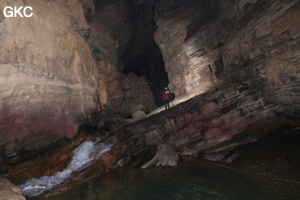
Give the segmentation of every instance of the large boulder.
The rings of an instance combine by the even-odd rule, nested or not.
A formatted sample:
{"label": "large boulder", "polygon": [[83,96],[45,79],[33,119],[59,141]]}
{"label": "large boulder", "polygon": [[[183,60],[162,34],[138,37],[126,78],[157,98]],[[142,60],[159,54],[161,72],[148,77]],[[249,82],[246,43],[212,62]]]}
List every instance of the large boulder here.
{"label": "large boulder", "polygon": [[144,111],[138,110],[139,111],[135,111],[132,115],[132,118],[136,121],[137,121],[146,117],[146,115]]}

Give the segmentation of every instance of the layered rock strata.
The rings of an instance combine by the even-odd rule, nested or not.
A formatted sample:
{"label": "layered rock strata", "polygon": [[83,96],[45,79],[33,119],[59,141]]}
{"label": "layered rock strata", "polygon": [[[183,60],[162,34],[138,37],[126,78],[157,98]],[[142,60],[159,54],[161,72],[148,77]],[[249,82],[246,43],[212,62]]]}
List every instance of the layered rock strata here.
{"label": "layered rock strata", "polygon": [[0,148],[5,157],[13,158],[14,162],[21,158],[17,155],[17,151],[40,149],[64,137],[73,138],[77,133],[79,126],[86,124],[97,126],[99,118],[110,117],[116,115],[129,116],[134,112],[138,110],[149,112],[155,107],[154,100],[148,85],[144,77],[137,77],[131,74],[122,75],[123,65],[119,61],[131,36],[131,25],[128,19],[128,6],[125,1],[116,1],[108,3],[100,1],[94,2],[89,0],[69,2],[64,0],[31,2],[20,0],[15,2],[1,1],[0,6],[2,12],[5,6],[32,6],[34,15],[30,18],[6,18],[1,11],[0,21],[0,53],[0,97],[1,101],[0,108]]}
{"label": "layered rock strata", "polygon": [[[229,163],[241,154],[236,150],[240,147],[255,142],[269,133],[283,126],[300,126],[300,125],[284,118],[278,118],[273,114],[274,106],[266,106],[260,94],[246,90],[247,91],[224,94],[212,92],[201,95],[170,109],[167,113],[159,113],[125,126],[119,126],[118,130],[109,132],[96,130],[92,131],[88,130],[89,134],[81,133],[79,137],[72,141],[62,141],[55,150],[44,154],[37,158],[31,159],[17,166],[9,172],[6,178],[14,182],[20,182],[32,177],[50,176],[64,169],[70,162],[74,148],[86,140],[94,140],[98,137],[107,138],[102,140],[105,143],[114,141],[115,145],[113,149],[91,165],[74,173],[65,180],[62,184],[51,191],[48,191],[41,196],[48,196],[57,194],[65,191],[79,184],[92,179],[114,168],[126,165],[145,168],[155,165],[160,166],[176,166],[179,156],[183,156],[190,155],[216,161],[220,161]],[[290,156],[289,160],[293,163],[295,159],[297,164],[298,162],[295,156]],[[296,140],[293,147],[297,147]]]}
{"label": "layered rock strata", "polygon": [[[111,149],[95,160],[91,160],[76,170],[75,170],[60,184],[55,187],[51,190],[46,190],[41,196],[41,198],[52,196],[61,193],[87,181],[93,179],[114,168],[122,166],[130,160],[134,153],[134,144],[135,139],[131,138],[122,131],[111,131],[109,135],[106,131],[101,131],[94,129],[87,129],[81,128],[79,131],[79,136],[72,140],[61,140],[55,149],[52,149],[47,152],[40,153],[39,157],[33,157],[12,168],[5,177],[9,180],[19,185],[24,181],[33,178],[40,178],[46,176],[54,176],[58,173],[62,173],[69,165],[74,156],[74,149],[86,141],[93,141],[95,145],[94,145],[93,149],[88,156],[96,156],[108,144],[114,144]],[[80,163],[83,156],[76,161]],[[52,177],[53,180],[60,179],[57,177]],[[0,193],[5,190],[0,189]]]}
{"label": "layered rock strata", "polygon": [[296,102],[299,102],[299,96],[296,91],[299,86],[299,50],[299,1],[291,1],[258,0],[250,1],[238,0],[230,1],[220,0],[208,1],[191,1],[161,1],[156,6],[156,23],[158,28],[155,34],[155,39],[162,52],[169,78],[171,91],[174,91],[176,96],[188,95],[192,96],[203,93],[215,87],[218,83],[223,82],[227,85],[226,90],[231,92],[244,87],[260,90],[267,103],[279,104],[278,113],[295,117],[299,116],[299,108]]}
{"label": "layered rock strata", "polygon": [[140,109],[148,113],[155,108],[153,96],[147,81],[144,76],[138,77],[131,73],[127,74],[123,74],[124,66],[121,57],[123,55],[132,36],[132,23],[130,20],[130,9],[129,4],[125,1],[118,0],[110,2],[95,1],[95,5],[96,12],[92,19],[89,22],[89,36],[87,40],[97,64],[99,75],[97,82],[98,82],[98,91],[102,109],[106,111],[110,116],[119,115],[128,117],[134,112]]}
{"label": "layered rock strata", "polygon": [[[52,142],[64,137],[72,138],[76,134],[80,124],[91,122],[96,119],[94,114],[99,108],[99,102],[96,90],[97,86],[98,72],[95,61],[85,40],[84,33],[88,28],[82,9],[82,4],[78,1],[71,2],[61,1],[31,1],[30,5],[33,9],[33,16],[29,18],[2,18],[0,25],[1,42],[0,53],[1,64],[0,73],[1,91],[0,96],[1,100],[0,109],[0,145],[5,151],[7,156],[14,156],[18,150],[23,149],[29,150],[43,147]],[[15,1],[11,3],[3,1],[0,4],[1,11],[6,5],[17,6],[27,6],[28,1]]]}
{"label": "layered rock strata", "polygon": [[153,19],[155,10],[152,7],[156,4],[151,0],[145,1],[130,1],[130,8],[131,15],[130,19],[132,22],[132,36],[123,55],[122,56],[122,60],[124,64],[124,73],[132,72],[140,76],[145,76],[154,97],[156,105],[162,105],[161,94],[163,90],[168,84],[168,76],[165,70],[163,58],[160,50],[154,39],[155,23]]}
{"label": "layered rock strata", "polygon": [[[288,122],[290,117],[295,120],[299,117],[298,106],[299,96],[297,92],[299,85],[298,73],[299,69],[299,26],[298,22],[300,6],[298,1],[275,1],[271,0],[263,1],[258,0],[250,1],[225,1],[221,0],[211,1],[191,1],[186,2],[176,1],[167,1],[159,2],[156,6],[156,26],[155,39],[162,52],[169,77],[171,91],[175,92],[176,97],[185,96],[195,96],[203,93],[207,95],[215,92],[216,98],[203,98],[195,108],[191,107],[191,112],[171,117],[165,121],[165,127],[158,127],[158,137],[153,134],[152,130],[144,131],[146,135],[145,140],[150,144],[157,143],[159,138],[164,138],[169,143],[179,149],[182,154],[195,155],[224,151],[228,151],[236,146],[256,140],[275,127],[279,127]],[[151,143],[148,138],[153,138]],[[151,132],[152,137],[148,137]]]}
{"label": "layered rock strata", "polygon": [[[136,165],[148,167],[152,165],[174,165],[180,155],[191,155],[219,161],[230,162],[237,156],[235,149],[243,145],[254,142],[268,133],[283,126],[299,126],[299,93],[299,58],[299,2],[295,0],[288,1],[260,0],[236,0],[232,1],[218,0],[208,2],[192,0],[184,1],[158,1],[155,7],[155,19],[157,27],[155,39],[162,52],[169,78],[171,91],[175,93],[176,97],[186,96],[195,97],[165,112],[157,114],[128,125],[125,132],[120,134],[123,143],[116,146],[112,153],[105,156],[93,166],[89,167],[89,171],[86,175],[78,173],[77,182],[82,181],[104,173],[108,169],[126,164],[133,158],[144,161]],[[47,66],[54,62],[49,58],[70,53],[62,49],[79,45],[79,49],[74,48],[74,69],[53,67],[55,73],[35,65],[35,60],[42,63],[35,54],[25,53],[21,50],[26,48],[29,53],[32,48],[27,48],[25,44],[32,45],[27,37],[22,43],[25,47],[9,50],[9,45],[4,42],[3,67],[7,80],[29,81],[29,85],[5,81],[2,91],[4,105],[0,110],[3,114],[0,123],[0,129],[6,131],[2,136],[1,145],[5,150],[6,155],[14,155],[19,148],[29,149],[36,146],[29,144],[45,145],[44,138],[52,140],[65,136],[73,137],[78,125],[93,120],[92,112],[98,109],[97,91],[100,95],[101,109],[107,108],[115,114],[129,114],[137,109],[144,109],[147,101],[138,106],[143,100],[134,101],[136,92],[147,91],[146,99],[149,91],[146,86],[137,86],[136,82],[146,84],[144,78],[140,79],[132,74],[122,75],[123,64],[116,63],[130,36],[121,30],[129,30],[127,22],[113,15],[110,20],[109,10],[121,14],[127,6],[117,0],[106,4],[99,0],[95,7],[95,14],[87,8],[90,2],[84,1],[83,11],[80,19],[63,15],[70,30],[69,37],[76,38],[61,45],[60,54],[45,59]],[[33,104],[44,95],[45,103],[53,97],[46,91],[52,87],[51,93],[61,96],[69,95],[74,104],[63,106],[58,102],[41,104],[50,109],[57,107],[56,111],[30,114],[43,109]],[[72,15],[68,9],[80,4],[48,1],[44,4],[59,9],[65,9]],[[21,180],[31,175],[24,173],[20,178],[17,170],[11,172],[10,180]],[[58,81],[51,81],[44,86],[34,84],[30,81],[48,79],[49,76]],[[0,18],[3,31],[10,27],[6,19]],[[61,191],[75,184],[72,180],[67,180],[63,185]],[[152,161],[146,164],[142,157],[150,152]],[[59,127],[57,131],[47,133],[48,127]],[[84,15],[89,22],[90,32],[87,23],[81,19]],[[44,175],[46,171],[36,172],[35,176]],[[54,121],[47,116],[55,112]],[[59,165],[52,174],[64,167]],[[42,125],[30,124],[40,120]],[[61,159],[67,163],[71,156]],[[85,50],[88,42],[91,52]],[[28,23],[23,29],[34,26]],[[97,34],[103,36],[104,40],[97,38]],[[164,152],[168,152],[171,157],[165,157]],[[16,65],[21,60],[25,65]],[[71,119],[63,124],[62,119]],[[38,137],[39,130],[45,133]],[[65,73],[72,75],[64,78]],[[81,69],[83,63],[88,66]],[[30,96],[40,97],[34,100]],[[66,130],[55,136],[60,130]],[[8,40],[12,38],[4,34]],[[80,60],[87,59],[87,63]],[[116,107],[118,112],[113,112]]]}
{"label": "layered rock strata", "polygon": [[192,99],[178,105],[167,112],[154,115],[128,126],[126,131],[132,134],[134,138],[138,138],[136,145],[136,149],[137,153],[149,147],[167,144],[175,148],[179,155],[192,155],[196,157],[202,157],[213,160],[213,157],[219,157],[214,160],[230,162],[236,157],[235,149],[246,144],[252,143],[283,126],[288,126],[295,127],[300,125],[300,123],[282,117],[278,117],[274,114],[274,110],[278,110],[278,106],[270,105],[266,105],[261,94],[253,91],[246,90],[241,92],[238,91],[226,94],[222,93],[209,92],[204,95],[200,95]]}

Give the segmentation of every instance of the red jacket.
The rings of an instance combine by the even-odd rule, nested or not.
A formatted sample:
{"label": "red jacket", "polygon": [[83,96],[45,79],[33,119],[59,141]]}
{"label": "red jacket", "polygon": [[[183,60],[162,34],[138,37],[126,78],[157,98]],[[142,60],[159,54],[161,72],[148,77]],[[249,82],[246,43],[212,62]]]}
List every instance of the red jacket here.
{"label": "red jacket", "polygon": [[164,91],[162,94],[162,98],[165,99],[170,99],[170,95],[171,97],[170,92],[171,91],[166,90],[168,91]]}

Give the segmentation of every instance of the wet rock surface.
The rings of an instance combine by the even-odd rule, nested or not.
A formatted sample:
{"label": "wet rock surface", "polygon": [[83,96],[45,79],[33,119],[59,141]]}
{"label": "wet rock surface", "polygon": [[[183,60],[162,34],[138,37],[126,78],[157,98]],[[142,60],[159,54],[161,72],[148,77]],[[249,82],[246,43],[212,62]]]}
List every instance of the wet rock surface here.
{"label": "wet rock surface", "polygon": [[[94,140],[100,135],[117,143],[111,151],[84,169],[75,172],[59,186],[43,195],[48,196],[62,192],[76,185],[101,175],[111,169],[126,165],[137,167],[154,165],[175,166],[179,156],[190,156],[228,163],[234,167],[252,173],[260,173],[299,181],[299,134],[293,133],[271,138],[274,142],[264,146],[269,140],[254,143],[283,126],[299,127],[299,25],[299,2],[295,0],[287,1],[280,0],[228,1],[222,0],[204,1],[188,0],[190,1],[167,0],[157,2],[153,8],[147,10],[155,13],[155,40],[161,51],[170,82],[169,87],[176,97],[189,99],[167,111],[154,114],[143,118],[138,116],[136,121],[123,118],[137,111],[148,112],[155,107],[149,86],[145,77],[139,77],[132,73],[122,75],[123,65],[119,61],[126,48],[132,33],[126,1],[105,2],[101,1],[73,1],[41,1],[32,5],[40,18],[34,18],[34,23],[25,19],[17,19],[8,26],[8,20],[0,16],[1,47],[0,90],[0,132],[1,173],[10,181],[21,182],[29,178],[53,175],[67,167],[73,155],[73,150],[85,140]],[[79,128],[83,123],[101,127],[109,126],[110,130],[76,136]],[[20,27],[25,31],[9,35],[16,27]],[[132,57],[130,52],[127,56],[129,64]],[[48,13],[47,8],[53,8],[54,13]],[[7,4],[1,1],[0,9]],[[124,122],[133,122],[123,127]],[[249,149],[242,149],[247,144]],[[47,13],[46,17],[39,13]]]}
{"label": "wet rock surface", "polygon": [[97,135],[87,135],[81,132],[77,138],[71,141],[63,140],[58,142],[55,146],[48,150],[40,153],[38,157],[35,156],[28,159],[24,162],[16,164],[9,172],[6,177],[13,182],[18,182],[23,181],[30,178],[35,178],[43,176],[49,176],[53,175],[57,172],[62,170],[67,167],[68,163],[70,162],[73,155],[73,150],[83,142],[86,141],[96,140]]}
{"label": "wet rock surface", "polygon": [[158,146],[158,149],[156,154],[153,159],[152,159],[140,168],[147,168],[151,166],[171,166],[173,167],[177,165],[178,158],[178,154],[176,150],[171,146],[166,144],[162,144]]}
{"label": "wet rock surface", "polygon": [[[0,30],[3,35],[1,39],[1,96],[2,102],[0,106],[1,154],[14,159],[21,150],[40,149],[64,137],[71,138],[75,136],[80,125],[85,124],[99,125],[98,118],[112,118],[118,115],[127,117],[137,110],[148,112],[156,107],[146,78],[137,76],[131,73],[125,75],[120,72],[125,68],[119,61],[122,55],[126,55],[128,63],[134,55],[140,55],[137,50],[143,37],[139,32],[143,29],[132,30],[132,23],[147,25],[148,33],[155,31],[154,38],[161,51],[169,81],[169,86],[176,98],[197,96],[198,94],[217,92],[223,100],[214,99],[202,108],[202,114],[192,111],[181,119],[170,119],[165,122],[169,132],[173,132],[170,137],[175,146],[179,146],[189,140],[202,140],[205,135],[206,148],[236,135],[241,129],[228,128],[240,123],[249,126],[245,121],[261,121],[262,116],[268,118],[272,112],[279,117],[291,117],[297,120],[299,96],[297,92],[299,86],[298,67],[298,57],[299,33],[297,24],[299,16],[299,1],[223,1],[167,1],[152,4],[148,1],[135,2],[135,11],[139,12],[138,8],[145,8],[145,15],[137,15],[139,19],[133,22],[129,20],[130,5],[123,1],[106,2],[102,1],[76,1],[36,2],[32,4],[36,15],[31,19],[20,18],[16,19],[1,18]],[[214,115],[214,125],[198,131],[202,122],[206,126],[205,115]],[[194,123],[180,131],[181,124],[176,123],[194,117],[201,117],[201,121],[194,119]],[[124,53],[132,35],[142,36],[135,39],[134,52]],[[223,117],[219,119],[214,112],[220,112]],[[190,132],[186,138],[182,137],[185,131]],[[153,73],[154,60],[149,70]],[[14,31],[14,28],[22,28],[23,31]],[[1,2],[2,9],[7,2]],[[142,51],[145,55],[149,51]],[[230,108],[237,108],[236,112]]]}
{"label": "wet rock surface", "polygon": [[[112,169],[123,166],[128,163],[133,157],[140,152],[135,151],[135,145],[137,138],[131,138],[129,134],[128,135],[121,126],[118,130],[109,132],[92,128],[81,128],[79,134],[74,140],[63,140],[56,143],[56,147],[48,150],[42,153],[37,157],[32,157],[22,162],[10,167],[9,171],[4,175],[6,179],[8,179],[18,185],[22,185],[27,180],[33,178],[40,178],[44,176],[50,177],[62,172],[66,169],[70,168],[69,166],[74,156],[74,150],[83,143],[87,141],[97,141],[91,155],[92,156],[99,154],[107,144],[113,144],[110,151],[107,152],[99,158],[90,161],[81,167],[75,170],[68,176],[57,186],[53,187],[50,191],[47,190],[39,196],[47,197],[64,192],[75,186],[83,183],[97,177],[106,172]],[[150,153],[143,162],[146,162],[153,158]],[[144,151],[147,149],[139,149],[147,154],[150,152]],[[53,183],[58,181],[52,178]],[[138,164],[142,163],[139,159],[137,163]],[[58,175],[57,180],[61,177]]]}
{"label": "wet rock surface", "polygon": [[[115,141],[116,144],[109,153],[105,154],[91,165],[81,170],[75,172],[61,184],[50,191],[45,192],[42,196],[46,198],[63,192],[77,185],[97,177],[106,172],[112,169],[127,165],[139,168],[145,168],[153,166],[176,166],[179,156],[192,155],[210,160],[228,163],[233,167],[239,170],[243,173],[246,172],[277,177],[292,180],[298,180],[299,172],[298,168],[299,140],[298,132],[289,133],[286,135],[282,134],[275,137],[268,136],[260,142],[253,143],[271,131],[282,125],[281,123],[288,124],[288,122],[275,120],[271,128],[262,122],[248,132],[242,133],[236,137],[227,139],[222,142],[206,144],[202,141],[211,139],[211,135],[218,138],[220,134],[217,130],[215,134],[205,134],[201,135],[201,140],[196,139],[192,141],[180,139],[180,143],[174,142],[168,134],[172,134],[172,132],[168,132],[164,122],[180,114],[186,105],[188,107],[192,106],[191,112],[195,113],[197,103],[190,101],[171,108],[168,112],[160,113],[125,126],[119,126],[119,129],[115,131],[103,131],[95,130],[91,132],[86,130],[76,139],[68,142],[57,144],[58,148],[42,155],[38,158],[33,158],[24,163],[18,165],[10,171],[6,178],[14,182],[20,183],[29,178],[53,175],[67,167],[73,155],[73,151],[78,145],[87,140],[93,141],[99,136],[106,138],[103,142],[108,141]],[[261,132],[263,126],[267,132]],[[271,118],[266,122],[270,123],[273,118]],[[186,112],[184,116],[192,113]],[[164,129],[159,129],[160,125]],[[193,126],[198,131],[197,126]],[[193,136],[194,131],[190,131]],[[284,150],[283,146],[288,147]],[[209,104],[211,107],[215,104]],[[282,142],[282,145],[277,146]],[[206,117],[210,115],[203,115]]]}
{"label": "wet rock surface", "polygon": [[237,150],[239,156],[230,163],[230,167],[231,166],[240,170],[249,172],[254,174],[258,174],[266,176],[295,181],[300,181],[300,159],[299,161],[300,150],[299,146],[300,142],[299,129],[293,129],[295,130],[288,129],[290,130],[282,130],[274,132],[270,134],[265,138],[253,144],[247,145],[242,147]]}
{"label": "wet rock surface", "polygon": [[220,160],[230,155],[231,150],[240,146],[250,143],[255,142],[260,138],[265,137],[268,133],[276,130],[284,125],[296,126],[300,123],[284,118],[279,118],[274,115],[273,110],[277,108],[272,105],[266,105],[263,100],[261,94],[245,90],[247,91],[227,94],[219,94],[214,92],[199,96],[173,107],[168,111],[149,116],[149,117],[127,126],[127,131],[133,134],[141,139],[145,140],[144,146],[158,145],[164,143],[169,143],[178,151],[180,155],[209,156],[220,154],[215,160]]}

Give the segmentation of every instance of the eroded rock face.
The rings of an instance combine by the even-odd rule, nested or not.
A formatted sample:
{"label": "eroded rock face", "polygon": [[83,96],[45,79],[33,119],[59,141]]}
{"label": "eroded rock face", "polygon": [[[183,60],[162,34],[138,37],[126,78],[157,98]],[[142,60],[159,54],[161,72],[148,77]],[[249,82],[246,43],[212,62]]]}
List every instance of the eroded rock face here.
{"label": "eroded rock face", "polygon": [[[131,25],[128,19],[128,4],[124,1],[113,1],[109,2],[99,1],[94,2],[89,0],[71,2],[63,0],[53,2],[49,1],[29,2],[20,0],[14,2],[12,6],[32,6],[34,15],[30,18],[5,18],[1,12],[0,20],[0,58],[1,62],[0,73],[0,149],[4,150],[6,156],[11,157],[16,156],[19,150],[32,150],[41,148],[64,137],[71,138],[76,135],[79,126],[85,124],[98,125],[99,112],[106,110],[109,116],[119,115],[127,116],[138,110],[149,112],[155,107],[154,100],[148,85],[144,77],[140,77],[130,74],[125,75],[121,73],[123,66],[119,61],[131,36]],[[6,6],[12,4],[3,0],[0,4],[1,11]]]}
{"label": "eroded rock face", "polygon": [[[179,149],[182,154],[195,155],[200,152],[205,153],[217,153],[256,140],[275,127],[279,127],[289,121],[286,116],[292,117],[295,121],[299,116],[299,106],[295,103],[300,100],[297,94],[299,83],[298,71],[299,65],[299,52],[296,48],[300,45],[298,19],[300,15],[299,1],[276,1],[272,0],[262,1],[258,0],[250,1],[237,0],[233,1],[218,0],[212,1],[192,1],[161,1],[156,4],[156,16],[155,20],[158,28],[155,34],[155,39],[162,52],[169,77],[171,91],[175,92],[176,97],[185,96],[194,96],[200,94],[215,94],[217,98],[203,98],[195,108],[191,105],[189,113],[183,113],[176,116],[169,116],[165,123],[165,130],[159,126],[161,138],[165,137],[169,138],[169,142]],[[167,137],[163,133],[167,131]]]}
{"label": "eroded rock face", "polygon": [[[28,179],[35,178],[39,179],[46,176],[51,178],[53,180],[60,181],[63,176],[63,182],[50,190],[46,190],[40,197],[42,198],[52,196],[66,191],[75,186],[83,183],[97,177],[110,170],[123,165],[129,161],[133,157],[134,151],[132,143],[134,139],[128,137],[130,136],[121,131],[114,131],[109,134],[100,131],[96,129],[80,129],[79,136],[72,140],[63,140],[59,142],[55,148],[50,150],[51,151],[41,153],[38,157],[33,157],[12,168],[5,177],[6,178],[11,181],[22,187],[22,183]],[[80,148],[81,155],[74,160],[79,146],[89,141],[92,148],[90,152],[84,151],[89,147]],[[11,183],[7,189],[14,189]],[[93,157],[93,159],[84,162],[83,160],[87,159]],[[32,195],[26,191],[23,195]],[[81,166],[75,169],[74,166]],[[61,176],[60,176],[56,173],[61,173]],[[71,169],[72,173],[68,174]],[[2,191],[0,187],[0,195]],[[102,156],[95,156],[100,154]],[[53,185],[52,183],[47,186]]]}
{"label": "eroded rock face", "polygon": [[[110,168],[126,164],[132,157],[150,148],[158,146],[157,158],[150,164],[174,165],[178,155],[194,155],[217,161],[226,160],[230,162],[235,157],[229,155],[231,150],[242,145],[254,142],[268,133],[284,125],[299,126],[299,122],[290,120],[286,116],[295,118],[299,117],[299,78],[298,74],[299,58],[299,24],[299,1],[249,0],[237,0],[231,1],[219,0],[207,1],[191,0],[187,1],[167,0],[155,3],[155,19],[157,27],[154,38],[162,52],[169,78],[171,91],[178,97],[185,96],[195,97],[165,112],[141,120],[126,127],[126,140],[124,145],[118,145],[118,155],[108,154],[88,170],[90,174],[77,176],[75,180],[79,182],[101,174]],[[127,11],[126,1],[115,0],[110,2],[97,1],[95,5],[90,1],[66,3],[62,1],[43,1],[43,8],[36,2],[36,10],[42,13],[46,7],[56,8],[57,12],[46,17],[34,18],[34,23],[29,23],[28,19],[8,19],[18,21],[9,24],[6,19],[0,16],[1,43],[1,78],[1,99],[3,103],[0,108],[1,147],[5,149],[6,155],[13,156],[19,148],[30,149],[45,145],[61,137],[73,137],[79,124],[93,122],[93,112],[99,109],[106,110],[114,114],[130,115],[137,110],[151,109],[150,91],[145,79],[130,74],[122,75],[123,65],[117,61],[123,53],[131,35],[130,24],[126,19]],[[25,25],[20,26],[26,34],[9,35],[21,20]],[[75,184],[73,179],[63,184],[62,191]],[[166,151],[170,153],[170,157],[163,157]],[[137,93],[144,93],[140,98],[136,98]],[[92,174],[100,168],[99,174]],[[52,23],[52,18],[60,23]],[[61,159],[66,162],[70,157]],[[41,54],[32,53],[40,50]],[[7,4],[1,3],[2,7]]]}
{"label": "eroded rock face", "polygon": [[96,60],[99,72],[98,89],[102,109],[106,109],[112,116],[118,114],[124,116],[128,116],[137,110],[142,110],[148,113],[155,108],[154,99],[147,81],[144,76],[138,77],[134,73],[123,74],[124,66],[121,57],[124,53],[132,36],[132,23],[129,15],[130,11],[129,2],[118,0],[108,2],[99,0],[101,1],[95,1],[96,14],[92,19],[90,23],[90,32],[88,42],[91,48],[93,55]]}
{"label": "eroded rock face", "polygon": [[[228,79],[236,85],[243,83],[249,82],[250,87],[255,87],[261,90],[266,102],[278,105],[280,107],[275,112],[279,114],[283,114],[291,117],[295,117],[299,116],[299,105],[294,102],[299,102],[299,95],[294,95],[299,87],[299,77],[297,76],[299,68],[299,53],[298,49],[299,41],[299,26],[297,20],[300,14],[299,10],[299,2],[295,1],[279,1],[270,0],[266,1],[237,1],[239,6],[235,9],[230,2],[221,1],[220,5],[224,8],[220,14],[221,21],[221,29],[224,30],[222,40],[225,44],[221,51],[224,63],[224,70]],[[235,24],[229,23],[235,18]]]}
{"label": "eroded rock face", "polygon": [[246,1],[238,0],[230,1],[220,0],[208,1],[192,1],[161,1],[156,6],[156,23],[158,28],[155,34],[155,39],[162,52],[169,77],[171,91],[175,91],[176,97],[184,95],[193,95],[204,93],[214,88],[221,82],[227,85],[226,90],[231,92],[241,88],[255,88],[261,91],[266,102],[280,105],[276,113],[292,116],[299,116],[298,109],[299,95],[293,95],[299,86],[298,70],[299,66],[299,51],[297,51],[299,43],[299,1],[287,1],[263,0]]}
{"label": "eroded rock face", "polygon": [[124,64],[124,73],[132,72],[140,76],[145,76],[150,87],[155,100],[156,105],[162,105],[163,103],[161,98],[161,94],[163,90],[168,84],[168,76],[165,70],[163,58],[160,50],[154,39],[155,23],[153,19],[155,11],[156,10],[152,8],[156,5],[152,0],[148,0],[144,1],[130,1],[130,11],[131,15],[130,19],[132,22],[132,36],[123,55],[122,56],[122,60]]}
{"label": "eroded rock face", "polygon": [[[0,109],[0,144],[5,150],[7,156],[14,156],[18,150],[23,149],[29,150],[39,148],[64,137],[72,138],[76,133],[80,124],[93,122],[96,118],[93,113],[98,112],[99,104],[97,89],[98,70],[90,49],[85,40],[85,34],[88,27],[83,13],[82,4],[78,1],[67,2],[63,1],[29,1],[34,13],[31,18],[3,18],[0,23],[1,44],[0,51],[0,58],[1,62],[0,73],[1,91],[0,96],[1,100]],[[25,1],[15,1],[13,6],[26,6],[29,2]],[[0,4],[1,11],[8,3],[3,0]]]}
{"label": "eroded rock face", "polygon": [[246,144],[253,143],[264,137],[269,133],[283,126],[291,126],[298,127],[300,123],[283,117],[277,117],[274,113],[278,106],[265,104],[261,93],[253,91],[246,90],[242,92],[224,93],[209,92],[193,98],[172,108],[167,112],[154,115],[128,126],[127,132],[133,134],[135,138],[139,138],[140,142],[136,142],[136,151],[154,146],[159,146],[162,144],[167,144],[171,146],[176,150],[178,155],[191,155],[197,157],[203,157],[210,160],[219,161],[230,162],[240,155],[233,150]]}
{"label": "eroded rock face", "polygon": [[171,146],[166,144],[162,144],[158,146],[158,149],[156,154],[153,159],[152,159],[147,163],[140,168],[147,168],[154,165],[155,166],[176,166],[177,164],[178,158],[178,154],[176,150]]}

